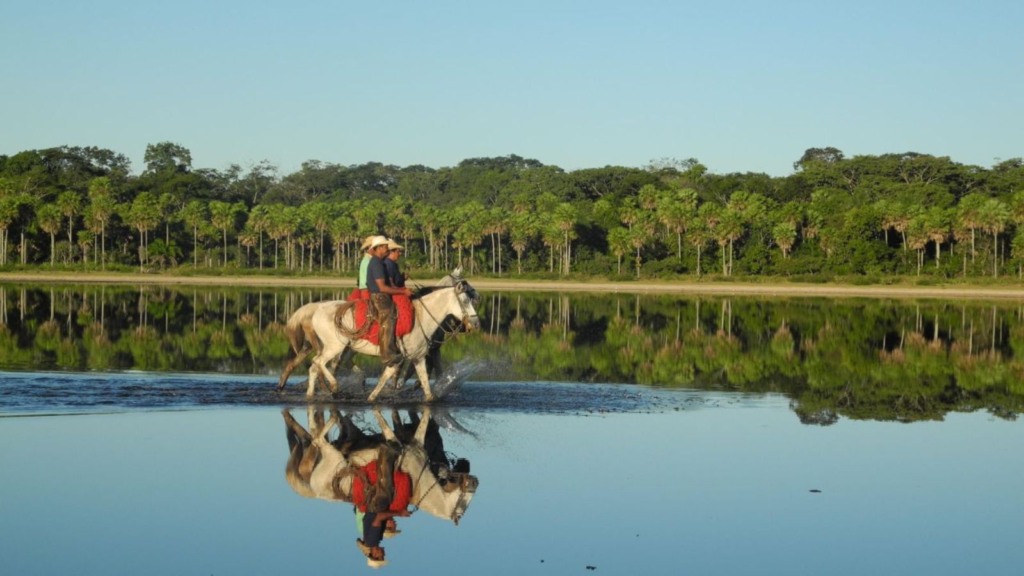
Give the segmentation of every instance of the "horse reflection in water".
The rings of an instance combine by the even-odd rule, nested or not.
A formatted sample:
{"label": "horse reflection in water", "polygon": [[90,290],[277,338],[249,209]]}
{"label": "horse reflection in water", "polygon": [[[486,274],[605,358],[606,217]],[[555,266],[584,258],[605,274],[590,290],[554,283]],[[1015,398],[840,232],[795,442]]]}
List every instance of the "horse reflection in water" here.
{"label": "horse reflection in water", "polygon": [[[397,479],[404,478],[412,511],[406,512],[403,506],[394,516],[405,516],[420,510],[457,525],[465,513],[476,491],[478,480],[469,473],[469,461],[449,459],[444,449],[439,427],[427,407],[421,416],[409,411],[407,424],[402,421],[397,411],[392,411],[393,425],[389,425],[379,410],[372,411],[381,432],[368,433],[355,424],[351,416],[334,408],[328,409],[329,419],[321,407],[310,406],[307,410],[308,430],[298,423],[288,410],[283,411],[289,450],[285,473],[286,480],[296,493],[306,497],[354,504],[358,525],[360,508],[365,512],[372,493],[372,479],[367,477],[367,470],[387,470],[387,454],[391,454],[395,473],[394,495],[396,503],[402,490]],[[361,537],[356,543],[372,567],[383,565],[383,548],[366,545]],[[384,537],[399,533],[389,517]]]}

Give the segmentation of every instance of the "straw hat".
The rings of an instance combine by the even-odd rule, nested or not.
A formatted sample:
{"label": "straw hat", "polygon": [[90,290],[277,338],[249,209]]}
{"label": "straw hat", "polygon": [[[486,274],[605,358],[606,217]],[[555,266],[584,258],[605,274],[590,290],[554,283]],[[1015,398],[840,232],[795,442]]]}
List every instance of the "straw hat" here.
{"label": "straw hat", "polygon": [[382,560],[377,560],[370,557],[371,547],[367,545],[360,539],[356,539],[357,546],[363,554],[363,555],[367,557],[367,566],[374,568],[379,568],[385,566],[388,562],[386,559]]}
{"label": "straw hat", "polygon": [[365,238],[362,243],[360,249],[364,251],[368,250],[370,248],[370,244],[375,237],[371,235]]}
{"label": "straw hat", "polygon": [[404,250],[404,247],[393,240],[389,239],[388,242],[388,246],[389,250]]}
{"label": "straw hat", "polygon": [[383,245],[387,245],[389,241],[386,237],[379,235],[368,238],[369,244],[368,248],[371,250],[379,246]]}

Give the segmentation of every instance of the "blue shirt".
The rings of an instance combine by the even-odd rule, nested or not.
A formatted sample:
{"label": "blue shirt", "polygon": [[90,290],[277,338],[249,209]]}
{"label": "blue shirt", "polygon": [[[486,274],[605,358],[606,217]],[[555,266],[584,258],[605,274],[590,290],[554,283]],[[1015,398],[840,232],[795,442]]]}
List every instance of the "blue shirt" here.
{"label": "blue shirt", "polygon": [[405,280],[400,271],[398,263],[390,258],[387,258],[383,261],[388,279],[387,284],[393,287],[400,288],[405,287]]}
{"label": "blue shirt", "polygon": [[376,281],[377,278],[384,280],[384,284],[388,285],[388,278],[384,264],[382,259],[373,256],[368,264],[366,282],[367,288],[371,294],[381,293]]}
{"label": "blue shirt", "polygon": [[386,522],[382,521],[379,526],[373,526],[373,522],[376,516],[375,513],[369,512],[364,515],[362,520],[363,524],[363,543],[368,546],[373,547],[379,546],[384,535]]}

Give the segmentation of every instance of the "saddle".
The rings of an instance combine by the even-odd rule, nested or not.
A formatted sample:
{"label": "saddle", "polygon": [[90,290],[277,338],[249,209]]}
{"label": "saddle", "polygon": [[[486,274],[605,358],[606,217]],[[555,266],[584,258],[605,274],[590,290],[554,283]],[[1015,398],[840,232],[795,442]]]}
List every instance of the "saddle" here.
{"label": "saddle", "polygon": [[[351,309],[355,327],[354,335],[375,345],[379,345],[379,323],[376,315],[370,312],[371,309],[368,290],[355,289],[349,296],[346,304],[338,308],[335,321],[339,327],[345,314]],[[399,338],[411,332],[415,317],[411,300],[408,296],[396,295],[392,297],[397,313],[395,328],[395,337]]]}

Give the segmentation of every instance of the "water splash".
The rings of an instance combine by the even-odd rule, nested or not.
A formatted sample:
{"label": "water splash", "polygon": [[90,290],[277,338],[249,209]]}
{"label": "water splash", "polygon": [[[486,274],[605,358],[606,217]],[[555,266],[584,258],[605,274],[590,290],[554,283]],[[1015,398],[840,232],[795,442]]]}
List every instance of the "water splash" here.
{"label": "water splash", "polygon": [[436,398],[442,399],[453,393],[458,391],[467,380],[471,376],[482,369],[486,363],[481,361],[467,359],[459,361],[445,370],[436,380],[432,385],[432,389]]}

